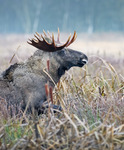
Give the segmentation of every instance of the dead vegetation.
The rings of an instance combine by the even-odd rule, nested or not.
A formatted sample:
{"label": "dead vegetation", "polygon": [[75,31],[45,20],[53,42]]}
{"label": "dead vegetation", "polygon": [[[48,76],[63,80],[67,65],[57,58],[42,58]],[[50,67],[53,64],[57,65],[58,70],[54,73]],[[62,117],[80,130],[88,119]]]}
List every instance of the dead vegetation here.
{"label": "dead vegetation", "polygon": [[110,59],[108,61],[99,57],[89,56],[89,64],[83,68],[73,68],[62,77],[61,81],[57,85],[54,91],[53,96],[54,104],[60,103],[64,111],[54,114],[52,111],[48,111],[48,113],[38,116],[32,115],[26,115],[20,111],[20,115],[16,117],[14,107],[13,110],[13,116],[11,119],[9,110],[6,107],[6,101],[1,98],[0,105],[0,149],[10,149],[14,150],[19,149],[28,149],[32,150],[35,149],[52,150],[56,149],[60,149],[99,150],[123,150],[124,148],[124,95],[124,80],[123,61],[118,60],[114,61]]}

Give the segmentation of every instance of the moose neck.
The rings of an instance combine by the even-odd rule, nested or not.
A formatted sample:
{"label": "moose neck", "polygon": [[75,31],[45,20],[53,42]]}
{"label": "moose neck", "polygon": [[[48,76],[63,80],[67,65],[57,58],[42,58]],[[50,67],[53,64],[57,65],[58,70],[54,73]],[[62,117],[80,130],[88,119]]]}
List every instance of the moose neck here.
{"label": "moose neck", "polygon": [[[56,63],[56,60],[52,57],[53,56],[47,53],[48,52],[36,51],[33,56],[32,56],[28,59],[26,63],[29,67],[30,69],[31,67],[31,70],[37,74],[44,74],[44,77],[45,75],[47,79],[55,83],[56,85],[60,79],[61,76],[58,76],[58,71],[59,65],[57,61]],[[48,61],[49,63],[47,63]],[[49,64],[49,66],[47,65]]]}

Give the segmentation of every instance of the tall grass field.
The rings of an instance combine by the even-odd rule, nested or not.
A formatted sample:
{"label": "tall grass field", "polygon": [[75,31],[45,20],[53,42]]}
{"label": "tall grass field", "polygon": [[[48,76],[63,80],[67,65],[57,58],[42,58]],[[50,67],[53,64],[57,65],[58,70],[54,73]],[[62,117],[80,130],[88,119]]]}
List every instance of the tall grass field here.
{"label": "tall grass field", "polygon": [[[6,100],[1,98],[0,103],[0,149],[4,150],[53,150],[123,150],[124,148],[124,36],[116,34],[104,34],[100,35],[98,34],[92,35],[80,34],[79,37],[71,47],[75,49],[83,52],[89,57],[89,63],[82,68],[74,67],[67,71],[55,88],[53,92],[53,96],[54,104],[60,104],[63,110],[56,113],[48,110],[47,113],[41,115],[22,113],[19,107],[21,115],[16,115],[13,107],[13,114],[11,117],[10,112],[7,108]],[[27,44],[26,41],[32,35],[0,35],[0,72],[4,71],[7,67],[16,62],[24,62],[27,58],[31,56],[36,49]],[[61,39],[65,40],[64,34]]]}

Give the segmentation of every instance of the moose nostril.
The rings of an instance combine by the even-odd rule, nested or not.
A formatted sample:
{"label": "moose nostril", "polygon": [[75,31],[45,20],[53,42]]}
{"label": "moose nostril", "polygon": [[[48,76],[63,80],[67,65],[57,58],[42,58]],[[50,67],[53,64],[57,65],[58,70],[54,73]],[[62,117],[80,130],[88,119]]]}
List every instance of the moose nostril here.
{"label": "moose nostril", "polygon": [[82,63],[87,64],[88,62],[88,60],[83,58],[82,61]]}

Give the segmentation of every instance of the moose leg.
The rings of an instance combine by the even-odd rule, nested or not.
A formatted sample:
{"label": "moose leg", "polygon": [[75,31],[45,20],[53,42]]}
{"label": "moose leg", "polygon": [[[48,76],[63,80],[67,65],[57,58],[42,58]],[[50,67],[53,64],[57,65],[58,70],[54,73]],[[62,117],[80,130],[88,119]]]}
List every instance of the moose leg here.
{"label": "moose leg", "polygon": [[56,110],[62,111],[62,107],[59,105],[57,105],[51,104],[50,107],[51,108],[55,111],[53,112],[56,112]]}
{"label": "moose leg", "polygon": [[57,111],[62,111],[62,107],[59,105],[49,104],[46,100],[46,103],[45,101],[41,107],[37,109],[38,111],[38,115],[45,113],[46,113],[47,110],[48,112],[48,108],[52,109],[55,114]]}

